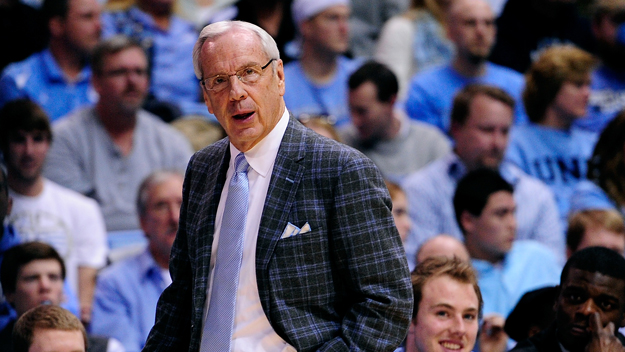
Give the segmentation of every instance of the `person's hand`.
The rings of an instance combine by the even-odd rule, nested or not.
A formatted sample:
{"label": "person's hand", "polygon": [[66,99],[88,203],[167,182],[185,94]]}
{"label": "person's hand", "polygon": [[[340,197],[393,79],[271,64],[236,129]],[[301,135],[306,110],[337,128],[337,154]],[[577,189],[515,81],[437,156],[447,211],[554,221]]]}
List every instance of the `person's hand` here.
{"label": "person's hand", "polygon": [[484,318],[482,326],[480,330],[479,341],[480,352],[505,352],[507,349],[508,336],[504,330],[505,319],[501,316],[496,314],[489,315]]}
{"label": "person's hand", "polygon": [[602,327],[599,313],[595,312],[590,318],[591,339],[586,348],[586,352],[625,352],[625,348],[620,341],[615,335],[615,327],[612,322],[608,323],[606,327]]}

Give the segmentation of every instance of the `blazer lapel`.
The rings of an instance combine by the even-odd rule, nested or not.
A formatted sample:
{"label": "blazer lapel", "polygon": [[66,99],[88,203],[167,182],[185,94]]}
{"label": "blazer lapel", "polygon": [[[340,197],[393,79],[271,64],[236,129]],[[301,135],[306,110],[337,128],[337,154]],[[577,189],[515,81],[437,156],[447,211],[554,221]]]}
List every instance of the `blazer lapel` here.
{"label": "blazer lapel", "polygon": [[287,223],[299,184],[306,168],[300,162],[304,159],[306,148],[305,127],[291,116],[277,155],[261,219],[256,249],[256,273],[260,296],[265,312],[269,317],[269,290],[263,287],[263,283],[268,283],[268,265],[284,228]]}

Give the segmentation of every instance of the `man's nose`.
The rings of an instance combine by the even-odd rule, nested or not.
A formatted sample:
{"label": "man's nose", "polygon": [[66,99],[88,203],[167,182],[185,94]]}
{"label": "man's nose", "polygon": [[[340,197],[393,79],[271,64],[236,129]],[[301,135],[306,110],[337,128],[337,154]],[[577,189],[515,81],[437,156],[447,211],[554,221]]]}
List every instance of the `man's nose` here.
{"label": "man's nose", "polygon": [[229,77],[230,83],[229,90],[230,100],[234,101],[243,100],[248,96],[247,92],[243,84],[236,75],[233,75]]}
{"label": "man's nose", "polygon": [[596,312],[600,312],[598,308],[595,304],[592,299],[587,299],[581,306],[579,310],[579,312],[583,314],[584,315],[589,316]]}
{"label": "man's nose", "polygon": [[451,332],[456,335],[464,335],[466,332],[466,323],[462,316],[458,315],[459,316],[455,316],[451,321],[451,323],[450,332]]}

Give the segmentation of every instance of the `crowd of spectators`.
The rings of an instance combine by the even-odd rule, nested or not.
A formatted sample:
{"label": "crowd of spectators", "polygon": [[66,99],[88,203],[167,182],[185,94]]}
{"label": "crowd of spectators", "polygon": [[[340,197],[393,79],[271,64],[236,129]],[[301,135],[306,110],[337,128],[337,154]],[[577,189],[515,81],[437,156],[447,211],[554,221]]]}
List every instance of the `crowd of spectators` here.
{"label": "crowd of spectators", "polygon": [[[380,168],[393,203],[393,214],[411,270],[427,257],[448,255],[472,264],[483,301],[484,323],[501,328],[507,315],[519,319],[525,305],[540,299],[552,304],[565,260],[586,247],[603,246],[625,256],[625,0],[572,1],[568,0],[218,0],[193,2],[211,16],[193,17],[183,10],[194,0],[138,0],[125,6],[94,0],[0,0],[0,71],[0,220],[0,258],[7,253],[1,266],[0,337],[8,336],[18,317],[41,303],[64,306],[81,320],[94,344],[122,351],[141,351],[153,323],[158,297],[171,280],[168,270],[169,253],[177,230],[185,167],[194,152],[225,135],[208,107],[192,62],[192,48],[203,25],[220,20],[244,20],[262,27],[276,40],[284,66],[285,102],[290,114],[318,133],[359,150]],[[505,334],[494,341],[487,335],[476,337],[481,351],[503,351],[514,346]],[[27,266],[44,296],[33,296],[21,282]],[[140,240],[140,249],[116,248],[121,235]],[[554,314],[543,314],[535,329],[547,327]],[[243,81],[245,72],[225,72]],[[257,63],[264,71],[274,60]],[[408,352],[417,351],[410,343],[402,347]],[[506,327],[519,328],[516,319]],[[515,339],[519,332],[505,331]]]}

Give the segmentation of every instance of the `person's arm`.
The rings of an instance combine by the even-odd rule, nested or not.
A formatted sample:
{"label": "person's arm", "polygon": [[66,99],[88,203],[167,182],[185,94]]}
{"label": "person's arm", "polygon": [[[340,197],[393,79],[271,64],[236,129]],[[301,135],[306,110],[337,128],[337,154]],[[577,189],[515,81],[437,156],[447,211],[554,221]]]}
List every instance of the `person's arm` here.
{"label": "person's arm", "polygon": [[91,320],[91,311],[95,287],[95,283],[97,274],[97,269],[89,267],[79,267],[78,270],[79,297],[80,309],[80,318],[83,323],[89,324]]}
{"label": "person's arm", "polygon": [[355,351],[394,351],[406,336],[412,314],[413,298],[410,278],[404,251],[391,214],[391,200],[380,173],[368,158],[351,158],[342,168],[338,177],[338,183],[334,189],[334,205],[333,212],[328,221],[331,255],[341,282],[350,298],[351,307],[346,307],[341,324],[341,335],[323,345],[320,351],[350,350]]}
{"label": "person's arm", "polygon": [[75,233],[75,238],[78,268],[78,292],[80,307],[80,318],[85,323],[90,323],[91,309],[96,282],[96,278],[98,270],[106,265],[108,248],[106,230],[103,217],[98,205],[94,200],[81,197],[84,202],[79,203],[76,209],[77,213],[73,217]]}
{"label": "person's arm", "polygon": [[412,33],[413,27],[408,19],[401,17],[393,17],[382,28],[376,47],[375,56],[376,60],[388,66],[395,74],[399,82],[400,98],[405,96],[411,76],[412,61]]}

